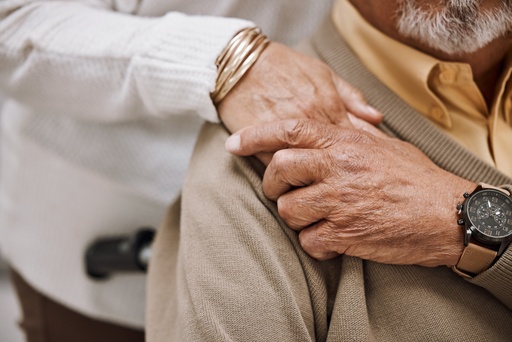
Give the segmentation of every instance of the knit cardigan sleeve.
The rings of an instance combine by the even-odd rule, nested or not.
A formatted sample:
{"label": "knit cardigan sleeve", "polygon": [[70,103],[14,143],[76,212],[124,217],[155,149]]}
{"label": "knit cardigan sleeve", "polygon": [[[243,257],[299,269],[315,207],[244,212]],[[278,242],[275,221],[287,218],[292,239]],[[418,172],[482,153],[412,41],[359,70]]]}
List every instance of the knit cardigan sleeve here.
{"label": "knit cardigan sleeve", "polygon": [[197,114],[209,121],[219,121],[209,94],[213,91],[217,74],[215,60],[234,34],[242,28],[252,26],[251,22],[237,19],[202,16],[190,16],[172,11],[161,17],[143,17],[115,11],[109,0],[81,1],[70,2],[58,1],[0,0],[0,91],[19,102],[44,112],[72,116],[87,120],[108,122],[138,119],[142,116],[165,117],[178,114]]}

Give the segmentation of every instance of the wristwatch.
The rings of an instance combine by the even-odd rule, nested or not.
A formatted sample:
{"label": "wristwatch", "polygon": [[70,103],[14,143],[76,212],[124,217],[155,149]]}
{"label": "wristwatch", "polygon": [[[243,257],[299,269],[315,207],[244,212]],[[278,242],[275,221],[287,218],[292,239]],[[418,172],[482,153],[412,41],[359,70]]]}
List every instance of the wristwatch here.
{"label": "wristwatch", "polygon": [[458,274],[467,278],[471,278],[481,273],[489,268],[505,250],[512,240],[512,198],[507,190],[498,188],[482,183],[481,182],[471,194],[464,193],[465,201],[461,204],[456,205],[459,212],[458,224],[464,226],[464,241],[465,247],[461,256],[457,264],[451,268]]}

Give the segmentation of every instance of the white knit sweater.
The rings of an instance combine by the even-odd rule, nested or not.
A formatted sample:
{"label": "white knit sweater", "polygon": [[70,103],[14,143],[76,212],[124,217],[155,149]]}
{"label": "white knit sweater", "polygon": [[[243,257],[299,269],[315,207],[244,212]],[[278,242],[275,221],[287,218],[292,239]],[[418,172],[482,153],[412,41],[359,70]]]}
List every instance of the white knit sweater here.
{"label": "white knit sweater", "polygon": [[120,275],[103,282],[88,280],[83,269],[83,253],[88,243],[101,236],[125,234],[147,225],[157,227],[168,205],[178,196],[183,176],[202,119],[217,121],[217,115],[209,96],[216,79],[215,58],[237,30],[254,24],[248,21],[197,15],[210,15],[248,19],[260,26],[271,38],[290,44],[309,34],[329,10],[331,0],[139,0],[42,1],[0,0],[0,92],[9,98],[2,111],[0,221],[0,248],[11,265],[39,290],[57,301],[90,316],[134,327],[142,327],[144,320],[145,277],[141,275]]}

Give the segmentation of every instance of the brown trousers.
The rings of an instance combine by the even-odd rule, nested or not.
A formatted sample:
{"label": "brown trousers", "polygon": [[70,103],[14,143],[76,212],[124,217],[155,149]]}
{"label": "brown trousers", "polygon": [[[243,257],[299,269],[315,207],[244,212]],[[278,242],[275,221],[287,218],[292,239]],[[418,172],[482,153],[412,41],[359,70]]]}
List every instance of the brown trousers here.
{"label": "brown trousers", "polygon": [[114,342],[118,341],[127,342],[140,342],[145,340],[144,332],[89,318],[59,304],[40,293],[30,285],[15,271],[11,269],[11,279],[18,297],[22,312],[22,318],[20,324],[21,329],[25,332],[26,341],[31,342],[93,342]]}

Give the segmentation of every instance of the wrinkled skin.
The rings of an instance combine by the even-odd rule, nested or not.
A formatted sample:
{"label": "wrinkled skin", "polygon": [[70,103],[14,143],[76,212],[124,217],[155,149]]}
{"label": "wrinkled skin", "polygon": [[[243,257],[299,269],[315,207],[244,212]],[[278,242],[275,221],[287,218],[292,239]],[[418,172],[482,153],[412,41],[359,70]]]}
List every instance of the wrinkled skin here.
{"label": "wrinkled skin", "polygon": [[218,107],[219,116],[224,125],[232,132],[251,125],[291,118],[309,118],[324,122],[348,124],[347,111],[360,118],[374,124],[380,123],[383,115],[368,105],[361,92],[350,85],[337,76],[326,64],[316,59],[300,53],[281,44],[272,42],[263,52],[255,63],[238,83],[228,94]]}
{"label": "wrinkled skin", "polygon": [[263,189],[266,196],[277,202],[279,214],[290,227],[298,232],[301,245],[308,254],[319,260],[324,260],[343,254],[387,264],[413,264],[432,267],[443,265],[451,266],[456,264],[463,250],[462,229],[457,224],[456,204],[463,200],[462,194],[473,190],[477,185],[442,170],[431,161],[418,149],[409,143],[385,136],[374,127],[351,116],[352,125],[337,126],[308,120],[289,120],[246,128],[229,138],[225,145],[228,151],[237,155],[246,156],[261,153],[275,153],[268,166],[263,179]]}

